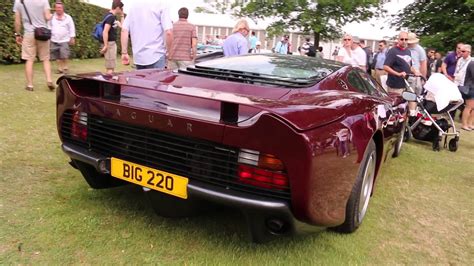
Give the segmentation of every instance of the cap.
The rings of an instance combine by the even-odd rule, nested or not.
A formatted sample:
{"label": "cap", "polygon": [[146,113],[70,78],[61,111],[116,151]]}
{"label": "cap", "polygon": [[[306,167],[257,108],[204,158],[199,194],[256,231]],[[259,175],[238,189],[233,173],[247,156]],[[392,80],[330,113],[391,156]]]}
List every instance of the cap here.
{"label": "cap", "polygon": [[258,41],[257,40],[256,45],[261,45],[261,43],[262,42]]}
{"label": "cap", "polygon": [[360,43],[360,41],[359,37],[355,36],[352,37],[352,42],[355,43]]}
{"label": "cap", "polygon": [[419,40],[416,35],[416,34],[411,32],[409,33],[408,34],[408,38],[407,43],[410,44],[414,44],[419,42]]}

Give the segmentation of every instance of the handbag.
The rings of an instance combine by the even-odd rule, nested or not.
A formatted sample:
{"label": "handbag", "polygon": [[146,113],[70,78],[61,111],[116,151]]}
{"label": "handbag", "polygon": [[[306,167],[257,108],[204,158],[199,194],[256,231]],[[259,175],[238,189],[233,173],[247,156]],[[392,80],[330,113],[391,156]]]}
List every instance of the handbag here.
{"label": "handbag", "polygon": [[[42,41],[46,41],[50,39],[51,37],[51,30],[45,27],[35,27],[34,30],[34,36],[36,40]],[[32,26],[31,17],[30,19],[29,13],[27,9],[25,3],[24,5],[24,0],[20,0],[23,5],[29,21]]]}

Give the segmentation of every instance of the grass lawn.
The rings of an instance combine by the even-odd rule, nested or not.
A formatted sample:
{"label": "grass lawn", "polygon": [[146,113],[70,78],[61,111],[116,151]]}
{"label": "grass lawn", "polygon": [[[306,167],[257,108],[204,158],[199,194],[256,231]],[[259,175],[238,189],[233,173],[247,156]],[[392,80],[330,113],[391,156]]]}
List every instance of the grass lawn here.
{"label": "grass lawn", "polygon": [[[236,211],[224,210],[197,217],[182,219],[165,219],[154,214],[140,189],[130,186],[105,190],[91,190],[78,171],[68,165],[68,158],[61,150],[55,122],[55,93],[48,92],[40,64],[35,64],[35,92],[24,91],[23,65],[0,66],[0,264],[140,264],[144,263],[163,264],[241,264],[245,265],[340,264],[470,264],[474,261],[474,133],[461,131],[460,149],[455,153],[444,150],[433,152],[429,143],[413,141],[405,144],[400,157],[389,161],[382,170],[365,222],[355,234],[343,235],[327,231],[281,239],[262,245],[250,243],[245,234],[244,218]],[[72,72],[103,71],[103,59],[70,62]],[[128,69],[120,65],[119,70]]]}

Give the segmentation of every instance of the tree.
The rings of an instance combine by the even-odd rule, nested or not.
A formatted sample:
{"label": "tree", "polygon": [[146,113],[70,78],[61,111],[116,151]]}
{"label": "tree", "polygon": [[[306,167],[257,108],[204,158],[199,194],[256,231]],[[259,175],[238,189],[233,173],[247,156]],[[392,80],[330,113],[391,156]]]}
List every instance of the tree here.
{"label": "tree", "polygon": [[474,28],[472,24],[474,20],[474,0],[416,0],[406,7],[396,15],[391,24],[400,28],[407,28],[420,36],[421,44],[426,47],[432,47],[441,51],[453,50],[457,42],[466,42],[471,44],[474,39]]}
{"label": "tree", "polygon": [[387,1],[373,0],[342,0],[337,1],[329,0],[274,0],[272,1],[251,1],[240,9],[236,14],[240,16],[247,16],[255,20],[259,19],[270,18],[275,22],[272,22],[267,30],[270,36],[277,35],[289,30],[299,31],[308,34],[314,34],[315,47],[319,46],[320,39],[330,40],[340,37],[342,33],[341,27],[347,23],[364,21],[376,16],[384,15],[385,10],[382,9],[382,4]]}

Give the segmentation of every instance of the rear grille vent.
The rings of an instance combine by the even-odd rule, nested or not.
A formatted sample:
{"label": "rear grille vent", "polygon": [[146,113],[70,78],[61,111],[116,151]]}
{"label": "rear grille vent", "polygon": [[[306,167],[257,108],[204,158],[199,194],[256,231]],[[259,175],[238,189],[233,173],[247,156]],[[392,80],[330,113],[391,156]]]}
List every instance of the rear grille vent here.
{"label": "rear grille vent", "polygon": [[197,65],[193,66],[190,66],[185,69],[179,69],[179,73],[182,73],[190,75],[230,81],[259,85],[267,85],[289,87],[298,88],[302,88],[311,86],[315,84],[320,80],[315,77],[309,78],[293,78],[273,76],[263,74],[248,72],[232,70],[212,68]]}
{"label": "rear grille vent", "polygon": [[252,186],[238,182],[236,178],[237,174],[238,149],[206,141],[184,137],[162,132],[152,129],[137,126],[95,116],[88,116],[88,139],[87,143],[77,141],[70,137],[72,118],[72,112],[65,112],[63,116],[61,132],[64,142],[72,143],[109,157],[115,157],[132,162],[183,176],[209,184],[230,189],[267,197],[290,200],[289,188],[284,191],[278,191]]}

